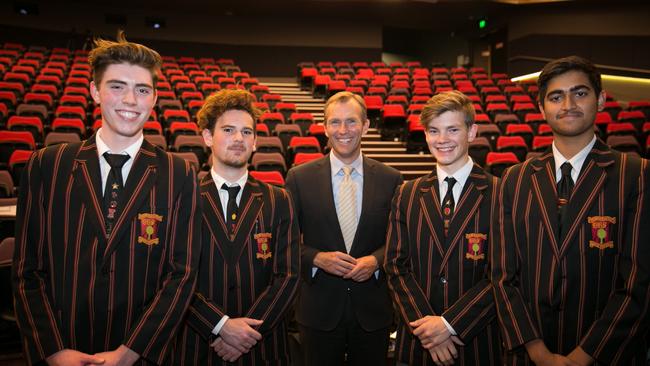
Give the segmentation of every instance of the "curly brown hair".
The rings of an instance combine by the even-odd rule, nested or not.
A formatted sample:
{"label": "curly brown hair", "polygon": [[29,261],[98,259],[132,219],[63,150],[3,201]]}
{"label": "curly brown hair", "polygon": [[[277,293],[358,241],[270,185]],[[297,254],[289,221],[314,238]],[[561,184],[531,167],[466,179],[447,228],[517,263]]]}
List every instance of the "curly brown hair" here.
{"label": "curly brown hair", "polygon": [[109,65],[126,63],[139,66],[145,68],[151,73],[153,85],[157,82],[158,73],[162,65],[162,57],[154,50],[138,43],[128,42],[125,37],[124,32],[119,31],[116,42],[103,39],[95,39],[94,42],[95,47],[89,53],[88,60],[92,70],[93,81],[99,88],[104,72]]}
{"label": "curly brown hair", "polygon": [[211,132],[214,132],[214,128],[218,119],[226,112],[230,110],[240,110],[246,112],[252,116],[255,125],[262,112],[254,106],[255,98],[250,92],[244,90],[234,89],[224,89],[208,97],[197,114],[198,124],[201,129],[207,129]]}

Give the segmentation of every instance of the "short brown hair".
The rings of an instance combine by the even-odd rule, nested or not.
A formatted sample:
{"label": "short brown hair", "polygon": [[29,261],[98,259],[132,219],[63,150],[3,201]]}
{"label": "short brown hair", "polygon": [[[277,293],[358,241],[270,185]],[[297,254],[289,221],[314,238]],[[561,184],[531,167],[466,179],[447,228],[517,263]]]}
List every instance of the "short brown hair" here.
{"label": "short brown hair", "polygon": [[199,111],[197,115],[198,120],[198,124],[201,129],[207,129],[212,133],[217,120],[226,112],[230,110],[240,110],[246,112],[251,115],[255,124],[262,112],[254,106],[255,98],[250,92],[244,90],[234,89],[224,89],[208,97]]}
{"label": "short brown hair", "polygon": [[433,97],[428,100],[420,115],[420,124],[426,129],[431,120],[438,117],[444,113],[450,111],[462,112],[464,115],[464,120],[467,127],[469,128],[475,123],[475,110],[472,101],[464,94],[457,90],[453,90],[434,95]]}
{"label": "short brown hair", "polygon": [[365,122],[367,119],[367,108],[365,102],[363,98],[357,94],[352,93],[347,91],[342,91],[335,94],[328,99],[324,107],[324,124],[327,124],[327,112],[328,108],[331,104],[338,103],[344,103],[350,100],[354,100],[361,108],[361,112],[362,122]]}
{"label": "short brown hair", "polygon": [[128,42],[125,37],[124,33],[120,31],[117,37],[117,42],[101,39],[95,39],[94,42],[95,47],[89,53],[88,60],[92,70],[93,81],[99,88],[104,72],[109,65],[126,63],[142,67],[150,71],[154,85],[157,80],[158,73],[162,65],[162,60],[160,55],[156,51],[138,43]]}

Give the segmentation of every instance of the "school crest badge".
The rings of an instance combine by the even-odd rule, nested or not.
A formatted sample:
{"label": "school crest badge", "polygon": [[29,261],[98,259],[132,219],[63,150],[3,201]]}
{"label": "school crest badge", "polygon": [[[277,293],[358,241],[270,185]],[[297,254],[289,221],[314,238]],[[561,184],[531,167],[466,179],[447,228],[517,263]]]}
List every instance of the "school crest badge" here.
{"label": "school crest badge", "polygon": [[597,248],[601,250],[608,248],[613,248],[614,244],[611,237],[611,225],[616,223],[616,217],[606,216],[595,216],[591,217],[588,217],[587,221],[591,226],[592,239],[589,242],[589,248]]}
{"label": "school crest badge", "polygon": [[256,258],[264,260],[268,259],[272,257],[272,253],[269,246],[269,241],[272,237],[272,233],[259,233],[254,235],[254,239],[256,240],[257,244],[257,249]]}
{"label": "school crest badge", "polygon": [[467,247],[466,258],[476,261],[480,260],[485,259],[485,252],[484,254],[485,247],[485,243],[487,239],[487,235],[480,233],[467,233],[465,236],[467,240]]}
{"label": "school crest badge", "polygon": [[163,216],[155,214],[149,213],[141,213],[137,215],[140,222],[140,234],[138,237],[138,242],[147,245],[155,245],[159,244],[158,231],[158,224],[162,222]]}

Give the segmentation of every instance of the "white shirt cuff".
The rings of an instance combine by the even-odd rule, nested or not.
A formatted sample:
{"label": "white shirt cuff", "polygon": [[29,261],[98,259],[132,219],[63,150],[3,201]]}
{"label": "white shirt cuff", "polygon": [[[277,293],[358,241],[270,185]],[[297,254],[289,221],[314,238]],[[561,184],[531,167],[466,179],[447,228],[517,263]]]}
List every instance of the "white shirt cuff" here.
{"label": "white shirt cuff", "polygon": [[316,274],[318,270],[318,267],[312,267],[312,278],[315,277]]}
{"label": "white shirt cuff", "polygon": [[452,327],[446,320],[445,318],[441,316],[441,318],[443,322],[448,329],[452,336],[457,336],[457,334],[455,330]]}
{"label": "white shirt cuff", "polygon": [[224,315],[221,319],[216,325],[212,331],[212,335],[213,334],[218,336],[221,329],[225,323],[229,318],[227,315]]}

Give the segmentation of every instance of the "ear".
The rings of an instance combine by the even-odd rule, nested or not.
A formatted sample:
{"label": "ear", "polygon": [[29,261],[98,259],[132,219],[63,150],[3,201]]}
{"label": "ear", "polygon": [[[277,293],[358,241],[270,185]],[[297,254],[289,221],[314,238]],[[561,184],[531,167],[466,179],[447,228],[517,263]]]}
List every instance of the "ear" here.
{"label": "ear", "polygon": [[93,99],[96,104],[100,105],[100,98],[99,91],[94,81],[91,81],[90,86],[90,93]]}
{"label": "ear", "polygon": [[599,94],[597,100],[598,106],[598,110],[599,112],[603,111],[605,102],[606,102],[606,93],[603,89]]}
{"label": "ear", "polygon": [[362,135],[365,135],[367,132],[369,128],[369,119],[366,119],[363,125],[362,130]]}
{"label": "ear", "polygon": [[212,147],[213,141],[213,137],[211,132],[206,128],[207,129],[203,129],[202,134],[205,143],[207,147]]}
{"label": "ear", "polygon": [[473,123],[469,129],[468,132],[468,142],[470,142],[470,143],[474,141],[477,135],[478,129],[478,125],[475,123]]}
{"label": "ear", "polygon": [[545,112],[543,106],[544,108],[543,102],[538,102],[538,108],[544,119],[546,120],[546,117]]}

